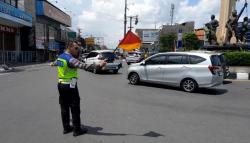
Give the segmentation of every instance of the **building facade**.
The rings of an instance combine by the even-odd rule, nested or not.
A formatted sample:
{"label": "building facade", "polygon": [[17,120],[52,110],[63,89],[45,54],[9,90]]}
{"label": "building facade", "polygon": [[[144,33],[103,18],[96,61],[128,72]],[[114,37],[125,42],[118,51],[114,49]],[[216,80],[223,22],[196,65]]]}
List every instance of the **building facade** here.
{"label": "building facade", "polygon": [[32,26],[33,18],[31,14],[23,9],[22,1],[18,0],[0,0],[0,64],[4,64],[7,62],[17,62],[21,60],[21,61],[32,60],[32,57],[23,56],[25,55],[22,51],[22,45],[25,45],[25,43],[28,43],[28,40],[22,40],[22,38],[26,36],[23,32],[24,29],[27,29],[27,33],[25,34],[29,33],[32,28]]}
{"label": "building facade", "polygon": [[192,22],[186,22],[181,24],[169,25],[163,25],[161,30],[160,32],[160,36],[162,35],[171,34],[169,33],[175,34],[176,34],[176,36],[181,29],[182,33],[187,33],[194,32],[194,28],[195,22],[191,21]]}
{"label": "building facade", "polygon": [[159,52],[159,31],[161,30],[157,29],[136,29],[136,31],[135,31],[142,41],[141,51],[144,52],[150,53],[154,53]]}
{"label": "building facade", "polygon": [[71,27],[71,17],[67,14],[46,0],[0,0],[0,64],[7,63],[7,64],[14,63],[41,62],[49,60],[54,60],[57,54],[64,51],[68,38],[68,32],[70,32],[69,27]]}
{"label": "building facade", "polygon": [[37,0],[36,5],[36,12],[37,18],[36,16],[35,31],[35,38],[36,48],[39,52],[38,51],[39,55],[38,58],[43,61],[46,60],[54,60],[57,54],[61,53],[65,49],[67,41],[68,41],[68,28],[66,27],[71,27],[71,18],[69,15],[62,11],[58,8],[47,1],[45,0]]}

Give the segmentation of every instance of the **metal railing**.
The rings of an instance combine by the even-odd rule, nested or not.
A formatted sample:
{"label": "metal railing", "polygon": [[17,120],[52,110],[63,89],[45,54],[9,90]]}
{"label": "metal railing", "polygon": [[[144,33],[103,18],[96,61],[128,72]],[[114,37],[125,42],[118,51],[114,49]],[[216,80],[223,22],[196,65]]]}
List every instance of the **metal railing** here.
{"label": "metal railing", "polygon": [[6,52],[0,51],[0,64],[9,63],[25,63],[36,62],[36,55],[37,55],[35,51],[4,51]]}

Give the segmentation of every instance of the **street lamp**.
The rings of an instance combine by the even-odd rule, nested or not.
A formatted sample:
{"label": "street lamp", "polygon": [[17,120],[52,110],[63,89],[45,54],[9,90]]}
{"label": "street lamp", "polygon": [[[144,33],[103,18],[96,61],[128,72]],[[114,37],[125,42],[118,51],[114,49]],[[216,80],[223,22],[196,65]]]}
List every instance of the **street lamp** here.
{"label": "street lamp", "polygon": [[129,26],[130,31],[131,31],[133,27],[132,26],[132,20],[135,19],[135,25],[139,24],[138,23],[138,15],[134,16],[129,16],[126,18],[130,18],[130,28]]}

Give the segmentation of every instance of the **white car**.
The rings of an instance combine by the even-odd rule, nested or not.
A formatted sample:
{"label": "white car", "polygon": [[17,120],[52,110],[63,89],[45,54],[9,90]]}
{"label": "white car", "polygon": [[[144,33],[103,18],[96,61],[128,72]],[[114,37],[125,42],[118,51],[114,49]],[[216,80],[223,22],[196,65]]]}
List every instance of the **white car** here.
{"label": "white car", "polygon": [[126,58],[126,62],[129,66],[131,63],[137,63],[142,61],[143,59],[143,53],[141,52],[134,51],[132,52],[128,52],[128,54]]}
{"label": "white car", "polygon": [[[116,61],[116,56],[112,50],[96,50],[91,52],[85,57],[84,61],[86,65],[86,70],[90,70],[94,72],[92,73],[96,73],[95,74],[101,71],[113,71],[114,74],[118,73],[118,72],[121,67],[121,63],[118,61]],[[100,65],[101,62],[103,62],[103,60],[106,60],[107,64],[106,63],[105,67],[100,68],[98,65]]]}
{"label": "white car", "polygon": [[221,85],[223,82],[223,72],[218,54],[207,53],[189,52],[169,52],[165,53],[160,53],[152,56],[141,62],[136,64],[132,64],[128,69],[128,75],[127,77],[130,83],[134,85],[139,83],[141,81],[155,83],[159,83],[168,85],[173,86],[181,87],[184,91],[188,92],[192,92],[196,89],[200,87],[211,87]]}

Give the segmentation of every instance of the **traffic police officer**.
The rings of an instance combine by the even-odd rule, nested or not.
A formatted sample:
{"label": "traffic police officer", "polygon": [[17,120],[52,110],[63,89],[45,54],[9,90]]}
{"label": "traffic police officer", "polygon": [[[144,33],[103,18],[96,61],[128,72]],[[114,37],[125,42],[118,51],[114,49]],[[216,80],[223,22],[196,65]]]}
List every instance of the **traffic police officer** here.
{"label": "traffic police officer", "polygon": [[[80,108],[80,99],[77,85],[77,81],[78,77],[77,68],[83,69],[85,68],[85,64],[81,62],[77,59],[79,55],[80,47],[79,48],[77,41],[72,41],[74,42],[69,42],[68,46],[65,52],[59,56],[55,62],[50,65],[55,66],[57,66],[58,70],[58,81],[59,101],[61,109],[61,115],[64,132],[63,130],[64,135],[73,131],[73,136],[78,136],[86,133],[88,129],[82,128],[81,129]],[[71,110],[73,127],[71,126],[70,125],[70,112]]]}

